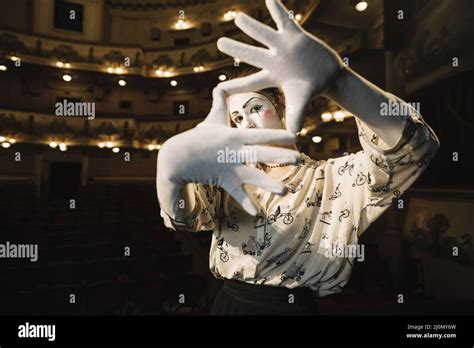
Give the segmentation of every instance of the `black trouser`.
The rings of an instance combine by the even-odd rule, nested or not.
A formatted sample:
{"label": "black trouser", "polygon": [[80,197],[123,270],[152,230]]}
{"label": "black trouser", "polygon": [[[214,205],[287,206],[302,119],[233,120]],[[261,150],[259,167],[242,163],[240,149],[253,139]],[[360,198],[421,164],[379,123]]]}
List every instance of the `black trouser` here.
{"label": "black trouser", "polygon": [[313,291],[307,287],[302,287],[291,289],[282,287],[259,285],[255,285],[235,280],[224,279],[223,285],[216,297],[209,315],[318,315],[318,308]]}

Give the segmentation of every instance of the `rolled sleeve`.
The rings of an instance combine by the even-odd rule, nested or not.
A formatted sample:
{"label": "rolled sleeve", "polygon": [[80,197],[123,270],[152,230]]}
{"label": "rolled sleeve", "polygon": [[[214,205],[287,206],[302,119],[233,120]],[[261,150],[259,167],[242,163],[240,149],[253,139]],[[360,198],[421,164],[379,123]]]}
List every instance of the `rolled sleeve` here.
{"label": "rolled sleeve", "polygon": [[359,134],[359,139],[363,150],[351,155],[335,159],[330,169],[334,183],[340,183],[343,194],[351,206],[353,223],[356,227],[360,236],[391,204],[398,201],[403,193],[414,183],[430,162],[436,153],[440,145],[438,138],[418,113],[413,109],[411,115],[404,118],[405,127],[396,145],[390,147],[361,120],[356,118]]}
{"label": "rolled sleeve", "polygon": [[425,169],[436,153],[440,145],[438,138],[430,127],[413,108],[410,116],[404,118],[405,125],[404,130],[397,144],[390,148],[359,119],[357,119],[359,130],[359,137],[363,150],[357,156],[356,161],[362,171],[367,173],[367,184],[362,187],[361,196],[364,200],[361,205],[360,225],[364,230],[376,219],[394,202],[398,201],[400,197],[417,179]]}

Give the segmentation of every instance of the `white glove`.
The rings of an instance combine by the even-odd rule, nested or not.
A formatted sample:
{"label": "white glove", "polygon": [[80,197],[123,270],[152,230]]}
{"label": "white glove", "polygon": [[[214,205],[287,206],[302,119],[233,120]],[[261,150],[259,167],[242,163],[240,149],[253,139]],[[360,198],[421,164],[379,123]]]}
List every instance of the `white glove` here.
{"label": "white glove", "polygon": [[221,83],[217,86],[223,89],[229,94],[240,93],[259,90],[271,87],[279,87],[283,90],[286,101],[286,117],[287,129],[295,133],[300,132],[304,108],[308,100],[315,94],[320,94],[344,66],[338,54],[325,43],[304,30],[298,23],[291,19],[289,13],[279,0],[267,0],[266,5],[277,26],[278,32],[243,13],[239,13],[235,19],[235,24],[249,36],[265,45],[268,49],[252,46],[227,38],[222,38],[217,41],[219,50],[242,61],[262,69],[259,73]]}
{"label": "white glove", "polygon": [[[181,191],[186,183],[194,183],[216,185],[224,189],[250,214],[255,216],[258,212],[253,202],[243,188],[243,184],[251,184],[281,195],[286,193],[286,186],[279,182],[275,181],[262,171],[244,164],[250,159],[259,162],[288,163],[295,163],[301,160],[301,155],[296,151],[278,147],[262,146],[256,144],[290,144],[295,142],[296,138],[291,132],[284,130],[256,129],[239,129],[230,127],[225,92],[215,87],[213,94],[213,107],[205,120],[192,129],[177,135],[166,141],[161,148],[158,155],[157,186],[158,196],[161,206],[170,217],[174,218],[178,205]],[[238,155],[235,163],[221,163],[219,155],[225,152],[227,147],[229,152],[236,150]]]}

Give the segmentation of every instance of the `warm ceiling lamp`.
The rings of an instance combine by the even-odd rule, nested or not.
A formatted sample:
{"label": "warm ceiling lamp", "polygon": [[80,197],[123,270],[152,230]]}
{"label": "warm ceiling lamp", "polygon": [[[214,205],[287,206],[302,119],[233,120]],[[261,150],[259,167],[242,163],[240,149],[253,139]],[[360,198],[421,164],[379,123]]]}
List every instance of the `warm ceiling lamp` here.
{"label": "warm ceiling lamp", "polygon": [[0,136],[0,142],[2,142],[6,140],[7,139],[3,136]]}
{"label": "warm ceiling lamp", "polygon": [[16,143],[16,139],[12,138],[11,137],[8,141],[12,144],[15,144]]}
{"label": "warm ceiling lamp", "polygon": [[0,65],[0,71],[6,71],[7,69],[8,68],[4,65]]}
{"label": "warm ceiling lamp", "polygon": [[313,138],[312,136],[312,141],[315,143],[320,143],[322,141],[322,137],[318,136],[314,136]]}
{"label": "warm ceiling lamp", "polygon": [[296,14],[295,16],[295,20],[299,22],[302,20],[302,15],[300,14]]}
{"label": "warm ceiling lamp", "polygon": [[226,12],[223,17],[225,21],[230,21],[234,19],[235,19],[235,18],[237,14],[237,12],[233,10],[230,10]]}
{"label": "warm ceiling lamp", "polygon": [[99,148],[104,148],[105,147],[105,143],[103,142],[99,142],[98,145]]}
{"label": "warm ceiling lamp", "polygon": [[15,56],[11,56],[10,59],[15,62],[19,60],[19,57]]}
{"label": "warm ceiling lamp", "polygon": [[67,82],[70,82],[72,79],[73,78],[69,75],[66,74],[62,76],[63,80]]}
{"label": "warm ceiling lamp", "polygon": [[56,148],[58,145],[55,141],[51,141],[49,144],[50,147],[52,148]]}
{"label": "warm ceiling lamp", "polygon": [[105,144],[106,147],[108,148],[112,148],[113,147],[113,143],[111,141],[107,141]]}
{"label": "warm ceiling lamp", "polygon": [[149,151],[159,150],[161,147],[161,145],[159,144],[149,144],[147,147]]}
{"label": "warm ceiling lamp", "polygon": [[178,30],[182,30],[187,28],[189,27],[188,23],[184,20],[183,19],[179,19],[175,24],[175,28]]}
{"label": "warm ceiling lamp", "polygon": [[170,85],[174,87],[175,87],[179,84],[178,83],[176,80],[172,80],[171,82],[170,80]]}
{"label": "warm ceiling lamp", "polygon": [[64,63],[60,61],[58,61],[57,63],[56,61],[56,66],[60,68],[66,67],[64,68],[70,68],[71,66],[71,64],[69,63]]}
{"label": "warm ceiling lamp", "polygon": [[122,79],[118,81],[118,84],[123,87],[126,86],[127,82],[124,80]]}
{"label": "warm ceiling lamp", "polygon": [[325,112],[321,114],[321,119],[322,117],[323,122],[328,122],[332,120],[332,114],[329,112]]}
{"label": "warm ceiling lamp", "polygon": [[345,117],[346,116],[344,111],[340,110],[337,111],[333,113],[334,119],[336,122],[340,122],[344,121]]}
{"label": "warm ceiling lamp", "polygon": [[356,5],[355,6],[356,10],[360,12],[365,11],[367,9],[368,5],[369,4],[365,1],[357,1]]}
{"label": "warm ceiling lamp", "polygon": [[222,75],[218,75],[220,76],[218,77],[220,81],[224,81],[228,78],[227,77],[225,74],[220,74]]}
{"label": "warm ceiling lamp", "polygon": [[126,70],[120,67],[115,68],[109,67],[108,66],[107,71],[108,73],[123,74],[125,71]]}
{"label": "warm ceiling lamp", "polygon": [[8,148],[12,145],[8,142],[3,142],[2,145],[3,148]]}
{"label": "warm ceiling lamp", "polygon": [[67,145],[64,143],[60,143],[59,146],[59,150],[62,151],[62,152],[67,151]]}
{"label": "warm ceiling lamp", "polygon": [[111,150],[115,153],[118,153],[120,151],[119,147],[115,147]]}

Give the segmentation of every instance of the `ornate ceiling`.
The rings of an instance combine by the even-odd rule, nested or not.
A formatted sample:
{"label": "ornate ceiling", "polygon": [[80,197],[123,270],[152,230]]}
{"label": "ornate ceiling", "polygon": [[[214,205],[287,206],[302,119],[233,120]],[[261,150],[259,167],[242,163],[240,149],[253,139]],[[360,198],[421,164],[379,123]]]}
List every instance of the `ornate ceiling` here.
{"label": "ornate ceiling", "polygon": [[[232,21],[223,21],[222,16],[228,10],[244,11],[272,25],[263,1],[253,1],[245,0],[232,2],[203,0],[187,1],[154,1],[150,0],[136,1],[124,1],[108,0],[96,3],[106,8],[103,19],[99,24],[109,34],[100,42],[86,42],[79,40],[73,35],[67,40],[55,36],[55,30],[51,30],[47,35],[31,32],[27,33],[6,29],[0,25],[0,51],[5,56],[21,56],[24,61],[42,65],[53,66],[59,61],[71,63],[73,69],[110,72],[110,67],[114,68],[121,67],[124,73],[149,77],[169,77],[196,73],[196,67],[203,67],[198,72],[202,72],[219,69],[232,65],[233,60],[219,52],[216,47],[216,39],[225,35],[251,44],[250,39],[238,30]],[[341,6],[332,6],[327,1],[309,0],[304,2],[293,0],[285,2],[288,7],[301,16],[300,22],[310,31],[315,33],[341,52],[352,52],[360,47],[360,30],[369,30],[381,16],[381,0],[371,2],[370,13],[364,16],[357,16],[351,5]],[[163,38],[158,43],[148,39],[143,41],[142,31],[148,33],[155,28],[161,29]],[[189,21],[191,27],[183,30],[169,27],[178,19],[179,11],[184,11],[185,21]],[[199,32],[203,23],[209,23],[212,29],[210,35],[204,36]],[[189,40],[188,44],[177,47],[176,43],[178,39]],[[117,40],[139,42],[139,45],[128,44],[122,45]],[[156,74],[158,68],[168,72],[166,76]],[[118,31],[117,25],[121,28],[128,25],[123,33]],[[143,24],[153,18],[153,24]],[[135,28],[133,35],[126,33]],[[141,15],[133,17],[130,13]]]}
{"label": "ornate ceiling", "polygon": [[[28,9],[29,0],[18,0],[18,12],[24,3],[25,17],[33,22],[19,25],[0,16],[0,63],[9,67],[10,83],[13,82],[11,56],[19,57],[24,65],[17,77],[21,80],[22,98],[31,99],[32,103],[11,99],[0,107],[0,129],[6,134],[23,134],[24,140],[46,142],[60,134],[76,145],[90,145],[102,139],[113,139],[125,146],[141,148],[152,142],[160,143],[174,134],[192,127],[204,117],[210,102],[210,91],[218,82],[217,77],[233,69],[235,61],[217,50],[216,42],[219,37],[226,36],[251,44],[255,44],[235,26],[232,20],[223,19],[227,11],[243,11],[274,27],[263,1],[177,0],[97,0],[84,2],[84,32],[76,34],[56,29],[51,25],[54,0],[33,0],[33,9]],[[343,54],[349,54],[363,48],[381,48],[383,16],[382,0],[372,0],[366,13],[356,12],[351,1],[309,0],[286,0],[285,5],[294,12],[305,29],[323,39]],[[76,119],[59,119],[50,114],[50,108],[35,100],[53,100],[56,95],[75,97],[97,102],[98,119],[92,122]],[[194,109],[185,119],[172,116],[168,105],[183,99],[189,100]],[[126,111],[110,107],[117,99],[127,99],[142,107]],[[317,114],[324,106],[318,101],[308,106],[308,112]],[[188,27],[180,29],[175,27],[180,15],[183,10]],[[318,126],[318,117],[304,124],[310,132]],[[128,81],[125,95],[117,84],[119,77]],[[72,82],[68,84],[61,80],[62,73],[72,75]],[[177,79],[180,87],[173,89],[170,85],[170,79]],[[152,40],[159,33],[159,40]]]}

